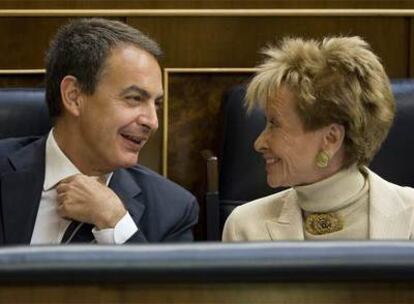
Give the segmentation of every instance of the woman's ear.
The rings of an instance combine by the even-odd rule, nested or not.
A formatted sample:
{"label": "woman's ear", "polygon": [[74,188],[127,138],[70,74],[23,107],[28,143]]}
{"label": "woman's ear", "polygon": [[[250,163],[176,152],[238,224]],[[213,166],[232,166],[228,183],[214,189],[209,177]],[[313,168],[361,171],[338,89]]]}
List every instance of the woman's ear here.
{"label": "woman's ear", "polygon": [[74,76],[68,75],[62,79],[60,86],[61,97],[63,106],[67,112],[74,116],[78,117],[80,113],[80,109],[82,101],[82,96],[77,79]]}
{"label": "woman's ear", "polygon": [[333,123],[326,127],[326,132],[324,138],[324,143],[323,141],[324,148],[323,150],[327,152],[330,156],[332,159],[335,155],[341,148],[342,147],[345,135],[345,129],[343,125],[337,123]]}

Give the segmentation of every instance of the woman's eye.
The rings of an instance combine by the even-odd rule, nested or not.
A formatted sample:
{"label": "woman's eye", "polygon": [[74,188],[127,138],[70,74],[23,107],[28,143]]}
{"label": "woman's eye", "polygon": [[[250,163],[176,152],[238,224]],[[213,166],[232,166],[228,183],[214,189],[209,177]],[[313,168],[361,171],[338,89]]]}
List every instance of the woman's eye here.
{"label": "woman's eye", "polygon": [[272,127],[277,127],[278,125],[277,121],[276,121],[272,119],[270,120],[268,120],[268,124]]}

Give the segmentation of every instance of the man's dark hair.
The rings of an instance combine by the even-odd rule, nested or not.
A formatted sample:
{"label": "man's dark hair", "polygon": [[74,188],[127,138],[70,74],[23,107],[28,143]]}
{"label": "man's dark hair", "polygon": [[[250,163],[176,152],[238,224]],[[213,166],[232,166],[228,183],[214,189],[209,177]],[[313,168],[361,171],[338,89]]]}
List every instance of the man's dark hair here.
{"label": "man's dark hair", "polygon": [[87,94],[93,94],[104,66],[106,59],[114,48],[122,44],[132,44],[154,56],[158,61],[163,54],[158,44],[153,40],[136,29],[118,21],[96,18],[90,19],[77,19],[70,22],[59,29],[55,37],[51,42],[49,50],[46,56],[46,99],[49,110],[49,114],[53,122],[62,112],[62,103],[60,91],[60,83],[65,76],[70,75],[76,77],[81,90]]}

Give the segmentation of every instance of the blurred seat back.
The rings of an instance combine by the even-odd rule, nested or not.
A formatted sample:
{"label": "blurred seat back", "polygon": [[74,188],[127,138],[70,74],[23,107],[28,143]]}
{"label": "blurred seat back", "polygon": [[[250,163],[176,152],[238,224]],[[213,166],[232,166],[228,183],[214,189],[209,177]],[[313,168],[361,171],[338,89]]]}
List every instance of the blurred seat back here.
{"label": "blurred seat back", "polygon": [[414,79],[392,80],[392,86],[396,104],[396,114],[394,122],[389,134],[386,140],[370,165],[369,168],[388,181],[400,185],[414,187]]}
{"label": "blurred seat back", "polygon": [[50,130],[51,126],[47,106],[45,102],[45,93],[44,89],[32,88],[15,88],[11,89],[0,89],[0,139],[10,137],[15,137],[35,135],[44,135]]}

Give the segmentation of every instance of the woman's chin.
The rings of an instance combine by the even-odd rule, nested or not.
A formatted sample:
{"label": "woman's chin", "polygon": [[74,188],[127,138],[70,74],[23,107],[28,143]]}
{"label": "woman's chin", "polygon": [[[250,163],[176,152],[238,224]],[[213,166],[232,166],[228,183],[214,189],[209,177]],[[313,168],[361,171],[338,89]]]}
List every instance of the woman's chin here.
{"label": "woman's chin", "polygon": [[279,180],[277,180],[271,177],[268,177],[267,179],[267,183],[269,187],[274,188],[282,187],[283,185],[283,183]]}

